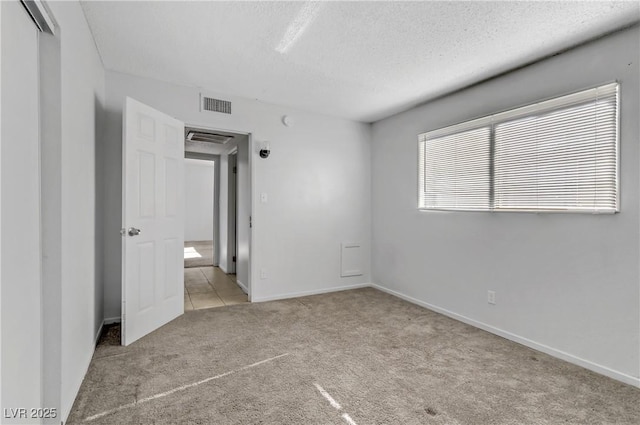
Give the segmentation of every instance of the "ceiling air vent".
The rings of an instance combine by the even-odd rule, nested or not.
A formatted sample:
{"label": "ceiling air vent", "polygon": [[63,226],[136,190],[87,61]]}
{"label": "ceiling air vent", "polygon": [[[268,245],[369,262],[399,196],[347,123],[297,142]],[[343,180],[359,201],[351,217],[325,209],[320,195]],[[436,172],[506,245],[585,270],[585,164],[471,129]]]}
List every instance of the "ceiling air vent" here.
{"label": "ceiling air vent", "polygon": [[207,97],[201,95],[202,102],[201,103],[201,110],[206,111],[210,111],[228,114],[231,114],[231,102],[229,101],[223,100]]}
{"label": "ceiling air vent", "polygon": [[224,145],[235,137],[232,135],[227,135],[195,129],[187,128],[185,132],[186,132],[186,140],[194,142],[205,142]]}

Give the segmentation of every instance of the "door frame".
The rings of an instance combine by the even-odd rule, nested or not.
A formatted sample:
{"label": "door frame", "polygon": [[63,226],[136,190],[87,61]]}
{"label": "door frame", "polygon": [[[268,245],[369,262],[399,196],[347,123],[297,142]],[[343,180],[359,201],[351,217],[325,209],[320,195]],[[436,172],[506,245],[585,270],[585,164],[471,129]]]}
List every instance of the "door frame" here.
{"label": "door frame", "polygon": [[237,148],[233,148],[227,155],[227,192],[227,230],[226,228],[227,240],[226,248],[227,256],[227,273],[232,274],[237,274],[238,240],[238,206],[239,190],[237,169],[238,161],[238,155]]}
{"label": "door frame", "polygon": [[[194,122],[185,121],[185,127],[203,129],[201,130],[217,131],[225,133],[231,133],[247,137],[248,159],[248,187],[249,214],[253,223],[255,215],[255,205],[254,201],[255,185],[254,159],[255,147],[255,143],[253,139],[253,133],[249,131],[218,127]],[[221,175],[219,158],[223,155],[227,155],[233,152],[235,146],[219,154],[214,173],[216,179],[214,193],[214,213],[215,217],[214,226],[214,240],[220,247],[220,204],[219,199],[221,191],[220,186]],[[248,270],[246,286],[249,303],[252,299],[254,279],[253,278],[253,269],[254,263],[253,258],[255,242],[255,236],[253,230],[253,224],[251,224],[249,231],[249,241]],[[219,265],[220,248],[214,248],[214,264]],[[210,154],[211,158],[217,154]]]}

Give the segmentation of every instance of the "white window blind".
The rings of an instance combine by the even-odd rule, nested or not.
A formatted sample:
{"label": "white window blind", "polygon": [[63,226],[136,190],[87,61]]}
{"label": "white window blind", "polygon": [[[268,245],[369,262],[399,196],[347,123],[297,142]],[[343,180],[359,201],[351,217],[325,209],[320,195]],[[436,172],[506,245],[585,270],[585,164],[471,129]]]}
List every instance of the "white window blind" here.
{"label": "white window blind", "polygon": [[489,209],[490,179],[489,159],[490,151],[490,127],[482,127],[433,138],[420,143],[420,180],[421,184],[420,193],[420,207],[434,209],[481,210]]}
{"label": "white window blind", "polygon": [[419,142],[419,209],[519,211],[567,211],[612,213],[618,211],[618,83],[614,83],[587,90],[420,135]]}

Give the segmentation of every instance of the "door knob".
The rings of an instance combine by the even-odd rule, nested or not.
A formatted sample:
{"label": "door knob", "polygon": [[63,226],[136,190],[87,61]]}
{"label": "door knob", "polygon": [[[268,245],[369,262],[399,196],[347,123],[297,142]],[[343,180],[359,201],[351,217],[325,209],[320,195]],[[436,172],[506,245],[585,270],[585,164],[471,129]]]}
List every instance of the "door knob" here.
{"label": "door knob", "polygon": [[130,227],[128,230],[128,235],[131,236],[136,236],[140,234],[141,232],[141,230],[133,227]]}

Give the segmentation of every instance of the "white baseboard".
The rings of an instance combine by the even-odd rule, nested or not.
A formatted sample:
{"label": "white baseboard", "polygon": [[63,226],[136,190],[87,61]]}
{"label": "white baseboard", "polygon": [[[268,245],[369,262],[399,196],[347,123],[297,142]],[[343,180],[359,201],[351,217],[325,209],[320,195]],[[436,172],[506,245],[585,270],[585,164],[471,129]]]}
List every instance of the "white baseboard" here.
{"label": "white baseboard", "polygon": [[80,389],[83,381],[86,376],[98,342],[101,335],[104,327],[106,324],[115,323],[120,321],[120,317],[115,318],[105,319],[100,325],[98,330],[94,336],[93,346],[93,350],[88,358],[89,361],[87,363],[83,374],[82,375],[83,378],[77,384],[75,389],[73,398],[71,400],[71,405],[67,406],[61,406],[61,424],[65,424],[67,420]]}
{"label": "white baseboard", "polygon": [[246,285],[242,282],[240,280],[236,280],[236,282],[241,288],[245,294],[248,294],[248,289]]}
{"label": "white baseboard", "polygon": [[259,302],[272,301],[314,295],[333,292],[337,292],[347,290],[355,289],[367,287],[371,287],[373,285],[370,283],[363,283],[359,284],[349,285],[344,286],[320,289],[307,291],[287,293],[264,297],[252,297],[251,302]]}
{"label": "white baseboard", "polygon": [[103,324],[103,325],[107,325],[121,322],[121,316],[115,316],[117,317],[106,318],[104,319]]}
{"label": "white baseboard", "polygon": [[[105,325],[105,321],[103,320],[95,336],[94,337],[94,342],[93,347],[94,345],[94,352],[96,347],[99,341],[99,339],[101,335]],[[92,355],[91,357],[93,357],[93,352]]]}
{"label": "white baseboard", "polygon": [[422,301],[394,290],[392,290],[377,284],[371,284],[372,287],[412,303],[478,328],[531,348],[576,365],[636,387],[640,388],[640,378],[616,371],[604,366],[600,365],[565,352],[492,326],[453,312]]}

